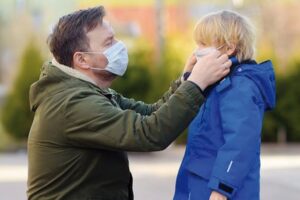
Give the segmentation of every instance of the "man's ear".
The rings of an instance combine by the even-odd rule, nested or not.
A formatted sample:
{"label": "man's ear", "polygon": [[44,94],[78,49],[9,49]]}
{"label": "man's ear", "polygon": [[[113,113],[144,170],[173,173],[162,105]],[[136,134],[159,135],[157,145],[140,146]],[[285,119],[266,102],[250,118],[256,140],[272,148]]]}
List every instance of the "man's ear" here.
{"label": "man's ear", "polygon": [[230,44],[226,47],[226,54],[229,56],[233,55],[236,51],[236,45],[232,43]]}
{"label": "man's ear", "polygon": [[73,66],[76,70],[76,68],[83,69],[88,69],[89,67],[88,63],[87,62],[87,58],[83,53],[79,52],[75,52],[73,55],[73,65],[75,66]]}

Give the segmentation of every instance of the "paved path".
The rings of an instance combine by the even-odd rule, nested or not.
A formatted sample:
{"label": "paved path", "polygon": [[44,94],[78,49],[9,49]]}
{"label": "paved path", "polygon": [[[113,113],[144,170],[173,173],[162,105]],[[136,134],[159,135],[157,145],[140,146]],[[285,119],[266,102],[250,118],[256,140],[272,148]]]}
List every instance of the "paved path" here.
{"label": "paved path", "polygon": [[[173,146],[162,152],[152,153],[132,153],[129,155],[130,161],[130,165],[134,178],[135,200],[171,200],[174,190],[175,179],[184,150],[183,148]],[[263,146],[261,178],[261,200],[300,200],[300,145],[294,145],[292,146]],[[0,154],[0,200],[25,200],[27,165],[26,156],[26,152],[20,152],[11,154]]]}

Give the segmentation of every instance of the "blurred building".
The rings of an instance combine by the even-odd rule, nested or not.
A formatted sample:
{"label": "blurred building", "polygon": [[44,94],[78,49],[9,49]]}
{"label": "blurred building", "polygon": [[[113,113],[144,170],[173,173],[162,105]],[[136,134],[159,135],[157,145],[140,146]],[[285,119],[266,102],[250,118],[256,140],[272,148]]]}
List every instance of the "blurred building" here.
{"label": "blurred building", "polygon": [[[205,14],[209,12],[221,9],[235,9],[246,15],[255,17],[267,25],[266,28],[259,29],[265,37],[265,31],[271,31],[269,26],[277,25],[283,30],[273,30],[270,34],[274,41],[274,45],[281,46],[287,49],[288,44],[282,40],[278,40],[280,33],[284,33],[289,28],[296,31],[292,32],[295,39],[295,33],[299,33],[300,26],[295,25],[286,27],[277,24],[287,24],[284,20],[288,16],[286,11],[290,10],[288,4],[297,0],[288,0],[286,8],[281,9],[282,1],[274,0],[274,5],[271,7],[266,1],[252,0],[205,0],[201,1],[195,0],[143,0],[139,1],[133,0],[68,0],[64,1],[58,0],[0,0],[0,23],[1,27],[0,34],[0,84],[9,85],[15,74],[25,45],[32,40],[38,44],[46,57],[50,57],[49,51],[47,50],[46,41],[47,36],[58,19],[63,15],[78,9],[101,5],[105,6],[107,13],[107,18],[112,24],[115,29],[118,36],[124,36],[131,39],[144,38],[159,52],[164,44],[164,40],[165,36],[173,33],[179,33],[183,36],[190,37],[192,36],[191,32],[196,20]],[[267,5],[270,21],[263,20],[260,18],[269,19],[262,11]],[[299,12],[291,12],[290,14],[295,19],[299,16]],[[279,18],[273,16],[281,10]],[[288,37],[291,44],[295,44],[294,40]],[[276,13],[271,9],[276,7]],[[281,49],[277,46],[276,49]]]}
{"label": "blurred building", "polygon": [[159,50],[163,43],[163,38],[166,33],[173,32],[178,32],[186,29],[188,25],[187,8],[182,0],[168,0],[164,1],[158,0],[153,0],[135,1],[131,0],[125,1],[108,0],[98,1],[92,0],[88,1],[80,0],[70,0],[66,1],[54,0],[38,1],[40,0],[2,0],[0,3],[0,24],[2,28],[0,32],[1,37],[0,42],[0,84],[9,85],[16,74],[19,61],[25,47],[31,40],[37,43],[43,50],[46,57],[50,55],[46,45],[46,38],[59,18],[61,16],[78,9],[101,5],[105,6],[107,13],[107,18],[112,24],[115,29],[118,36],[130,38],[145,38]]}

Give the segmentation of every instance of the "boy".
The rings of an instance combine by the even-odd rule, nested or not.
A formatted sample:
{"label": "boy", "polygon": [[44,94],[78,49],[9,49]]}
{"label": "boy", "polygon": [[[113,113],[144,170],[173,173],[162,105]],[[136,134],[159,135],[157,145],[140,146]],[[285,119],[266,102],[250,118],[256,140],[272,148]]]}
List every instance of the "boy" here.
{"label": "boy", "polygon": [[260,155],[261,131],[264,112],[275,107],[275,78],[272,63],[268,61],[258,64],[253,60],[254,54],[254,35],[252,26],[246,18],[231,11],[221,11],[204,16],[197,24],[194,33],[195,40],[198,46],[195,55],[197,59],[213,49],[217,49],[230,57],[233,63],[230,74],[206,91],[206,99],[197,116],[190,125],[187,147],[177,178],[174,200],[259,200]]}

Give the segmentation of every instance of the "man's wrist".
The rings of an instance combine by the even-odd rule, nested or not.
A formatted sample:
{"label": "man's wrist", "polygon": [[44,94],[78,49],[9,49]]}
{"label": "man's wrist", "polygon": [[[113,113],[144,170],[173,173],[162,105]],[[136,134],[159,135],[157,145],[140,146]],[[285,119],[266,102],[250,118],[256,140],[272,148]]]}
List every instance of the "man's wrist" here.
{"label": "man's wrist", "polygon": [[207,84],[203,83],[205,82],[199,81],[200,80],[193,78],[195,77],[189,76],[187,80],[188,80],[194,83],[203,91],[207,88]]}
{"label": "man's wrist", "polygon": [[189,82],[190,82],[197,87],[197,88],[201,93],[204,97],[205,95],[203,94],[205,94],[203,90],[202,90],[200,86],[199,88],[199,85],[194,82],[190,80],[186,80]]}
{"label": "man's wrist", "polygon": [[198,86],[200,87],[202,91],[206,91],[205,90],[207,87],[207,85],[202,82],[198,82]]}

